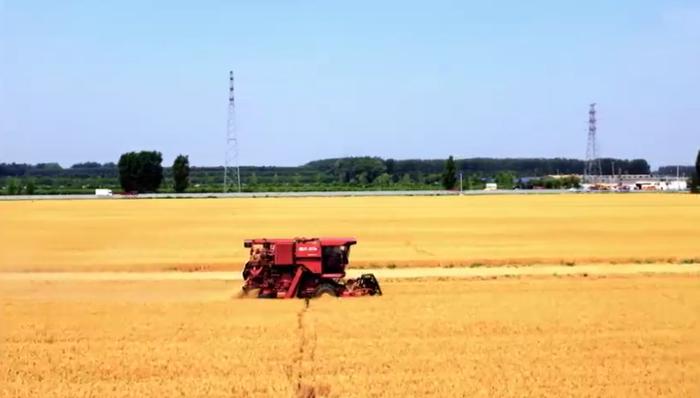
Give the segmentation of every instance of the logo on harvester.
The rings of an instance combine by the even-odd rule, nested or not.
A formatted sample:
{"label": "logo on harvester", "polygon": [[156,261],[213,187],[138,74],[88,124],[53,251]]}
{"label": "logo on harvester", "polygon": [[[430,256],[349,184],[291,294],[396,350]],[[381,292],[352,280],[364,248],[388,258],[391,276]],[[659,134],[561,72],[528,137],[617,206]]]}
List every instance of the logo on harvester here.
{"label": "logo on harvester", "polygon": [[298,251],[303,252],[310,251],[308,252],[313,252],[318,251],[318,248],[314,246],[300,246],[299,248],[298,246]]}

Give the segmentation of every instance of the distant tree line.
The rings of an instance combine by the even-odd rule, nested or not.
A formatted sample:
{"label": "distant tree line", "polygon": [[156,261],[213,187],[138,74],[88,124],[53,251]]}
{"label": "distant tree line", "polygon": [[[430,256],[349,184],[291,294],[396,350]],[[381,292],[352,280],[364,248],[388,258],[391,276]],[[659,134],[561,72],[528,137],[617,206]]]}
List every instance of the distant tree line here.
{"label": "distant tree line", "polygon": [[[560,183],[541,178],[550,175],[582,174],[584,161],[577,159],[553,158],[481,158],[459,159],[398,160],[375,157],[350,157],[316,160],[298,167],[244,166],[240,168],[244,191],[300,191],[414,189],[439,189],[443,187],[457,188],[458,174],[462,173],[464,189],[482,189],[487,182],[496,182],[503,188],[523,187],[538,186],[536,176],[540,178],[543,187],[554,186]],[[110,188],[117,191],[164,192],[209,192],[222,190],[223,167],[191,167],[186,156],[179,157],[170,167],[161,165],[162,155],[145,151],[128,154],[118,163],[81,162],[65,168],[56,163],[26,164],[0,163],[0,189],[2,193],[33,191],[37,193],[88,193],[97,188]],[[600,159],[601,167],[604,174],[649,174],[650,166],[644,159]],[[447,162],[451,163],[455,173],[446,173]],[[149,176],[137,177],[140,172]],[[660,169],[666,171],[666,165]]]}
{"label": "distant tree line", "polygon": [[[532,177],[557,174],[582,174],[584,167],[585,161],[577,159],[555,158],[470,158],[454,160],[456,169],[466,174],[494,175],[499,172],[507,171],[512,172],[519,177]],[[425,160],[412,159],[406,160],[400,160],[363,157],[318,160],[310,162],[303,166],[316,169],[339,176],[347,180],[364,172],[367,176],[378,175],[385,171],[391,175],[415,174],[420,173],[427,174],[442,173],[445,163],[445,159]],[[616,174],[650,174],[651,170],[647,161],[643,159],[625,159],[601,158],[600,162],[603,175]]]}
{"label": "distant tree line", "polygon": [[118,174],[117,165],[111,162],[102,164],[95,162],[86,162],[84,163],[77,163],[67,168],[63,168],[57,163],[39,163],[34,165],[22,163],[0,163],[0,177],[27,177],[31,176],[38,177],[75,177],[79,178],[90,177],[104,177],[115,178]]}
{"label": "distant tree line", "polygon": [[678,175],[681,177],[685,177],[692,176],[695,171],[695,166],[662,166],[658,168],[655,174],[666,176],[674,176]]}
{"label": "distant tree line", "polygon": [[[441,173],[444,167],[445,159],[420,160],[416,159],[401,160],[385,159],[374,157],[350,157],[344,158],[317,160],[298,167],[252,166],[243,166],[246,171],[265,174],[265,171],[273,171],[279,175],[292,175],[300,172],[305,173],[317,171],[331,175],[339,180],[347,182],[364,172],[368,179],[373,179],[384,173],[401,176],[405,173]],[[503,158],[471,158],[469,159],[454,159],[456,169],[466,173],[478,173],[494,175],[498,172],[505,171],[513,172],[518,176],[530,177],[555,174],[579,174],[583,172],[584,161],[579,159],[551,158],[534,159]],[[113,163],[84,162],[75,164],[67,168],[63,168],[57,163],[40,163],[35,165],[20,163],[0,163],[0,177],[9,176],[70,176],[74,177],[87,176],[103,176],[114,177],[118,175],[117,165]],[[650,167],[645,159],[612,159],[606,158],[600,160],[603,174],[610,174],[614,165],[615,174],[650,174]],[[661,166],[658,171],[666,174],[675,174],[677,166]],[[208,172],[223,172],[223,167],[192,167]],[[682,173],[692,170],[695,166],[681,166]]]}

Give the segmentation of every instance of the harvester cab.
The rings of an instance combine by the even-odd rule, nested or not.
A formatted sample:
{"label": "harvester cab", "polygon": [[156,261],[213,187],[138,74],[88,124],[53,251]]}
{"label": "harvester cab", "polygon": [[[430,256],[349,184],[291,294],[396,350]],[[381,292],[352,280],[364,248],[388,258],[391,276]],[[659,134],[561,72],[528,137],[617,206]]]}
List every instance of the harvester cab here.
{"label": "harvester cab", "polygon": [[345,269],[349,262],[350,249],[357,241],[353,238],[295,238],[293,239],[253,239],[244,241],[244,247],[250,248],[250,257],[243,270],[244,285],[242,289],[245,295],[255,294],[262,298],[309,298],[324,295],[348,297],[349,296],[382,295],[377,279],[371,274],[363,274],[359,278],[345,280]]}

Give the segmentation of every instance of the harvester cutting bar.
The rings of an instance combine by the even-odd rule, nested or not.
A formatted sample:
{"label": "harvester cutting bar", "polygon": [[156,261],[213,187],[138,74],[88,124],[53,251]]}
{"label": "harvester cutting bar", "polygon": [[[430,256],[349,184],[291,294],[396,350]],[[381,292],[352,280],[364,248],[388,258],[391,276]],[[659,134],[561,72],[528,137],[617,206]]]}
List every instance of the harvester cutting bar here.
{"label": "harvester cutting bar", "polygon": [[351,279],[346,282],[344,292],[341,294],[345,297],[349,296],[352,297],[370,295],[382,295],[382,292],[378,282],[374,274],[364,274],[356,279]]}

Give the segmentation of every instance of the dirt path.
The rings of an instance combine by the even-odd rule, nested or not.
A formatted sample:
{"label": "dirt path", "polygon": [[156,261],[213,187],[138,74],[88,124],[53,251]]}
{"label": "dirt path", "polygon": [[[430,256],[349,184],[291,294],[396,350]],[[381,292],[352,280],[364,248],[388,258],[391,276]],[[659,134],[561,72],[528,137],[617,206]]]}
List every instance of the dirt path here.
{"label": "dirt path", "polygon": [[[656,274],[685,274],[700,275],[700,265],[694,264],[685,265],[677,264],[631,264],[627,265],[587,265],[565,266],[560,265],[546,266],[500,267],[446,268],[413,268],[349,270],[348,277],[353,277],[365,273],[374,273],[377,278],[384,279],[408,279],[437,277],[448,278],[473,278],[519,276],[562,276],[585,275],[590,276]],[[147,281],[170,280],[241,280],[240,272],[54,272],[14,272],[12,273],[0,273],[0,281],[28,280],[45,281],[59,281],[63,280],[76,281]]]}

